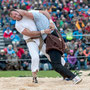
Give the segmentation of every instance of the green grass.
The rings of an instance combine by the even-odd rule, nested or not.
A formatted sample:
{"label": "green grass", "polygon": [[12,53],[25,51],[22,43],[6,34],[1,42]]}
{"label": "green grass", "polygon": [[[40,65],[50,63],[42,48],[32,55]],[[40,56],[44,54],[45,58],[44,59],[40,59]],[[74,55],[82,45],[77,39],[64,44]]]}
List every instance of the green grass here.
{"label": "green grass", "polygon": [[[0,77],[31,77],[32,76],[31,71],[0,71]],[[53,71],[39,71],[38,76],[39,77],[55,77],[53,78],[57,77],[60,77],[60,75],[56,72],[52,70]]]}

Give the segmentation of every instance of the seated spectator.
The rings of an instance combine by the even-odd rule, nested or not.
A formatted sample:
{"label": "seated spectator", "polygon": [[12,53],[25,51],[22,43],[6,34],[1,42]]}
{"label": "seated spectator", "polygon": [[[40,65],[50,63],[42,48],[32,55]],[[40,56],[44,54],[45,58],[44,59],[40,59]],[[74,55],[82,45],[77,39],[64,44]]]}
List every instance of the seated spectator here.
{"label": "seated spectator", "polygon": [[68,60],[69,66],[70,64],[70,69],[74,69],[73,70],[76,68],[76,64],[77,60],[75,56],[74,55],[74,51],[72,50],[70,50],[70,54],[66,57],[69,57],[67,58]]}
{"label": "seated spectator", "polygon": [[53,22],[56,23],[57,18],[55,13],[53,13],[52,18]]}
{"label": "seated spectator", "polygon": [[86,48],[86,44],[84,43],[80,40],[77,41],[78,48],[82,47],[82,49],[85,49]]}
{"label": "seated spectator", "polygon": [[89,63],[90,63],[90,46],[87,46],[85,50],[83,52],[85,56],[86,56]]}
{"label": "seated spectator", "polygon": [[[81,41],[82,37],[82,33],[83,35],[82,30],[78,30],[76,27],[73,33],[73,35],[77,35],[73,37],[77,40],[80,39]],[[79,35],[80,35],[80,36],[79,37]]]}
{"label": "seated spectator", "polygon": [[7,52],[6,50],[8,58],[8,59],[12,59],[13,55],[14,57],[15,52],[13,48],[12,49],[12,45],[8,45],[7,50],[6,48]]}
{"label": "seated spectator", "polygon": [[57,18],[60,18],[61,14],[59,10],[57,10],[57,15],[56,13]]}
{"label": "seated spectator", "polygon": [[11,28],[7,28],[6,32],[5,30],[3,37],[4,35],[4,38],[11,38],[9,37],[13,34],[11,30],[9,29]]}
{"label": "seated spectator", "polygon": [[67,41],[71,41],[73,38],[73,34],[71,30],[72,29],[67,29],[66,33],[65,31],[66,35],[66,39]]}
{"label": "seated spectator", "polygon": [[12,42],[12,43],[14,46],[14,47],[19,44],[20,40],[20,38],[16,33],[16,31],[14,31],[10,38],[11,38]]}
{"label": "seated spectator", "polygon": [[76,21],[76,26],[78,30],[82,30],[83,26],[84,28],[85,26],[82,20],[80,19]]}
{"label": "seated spectator", "polygon": [[31,62],[30,60],[31,58],[27,50],[26,52],[25,50],[24,54],[22,54],[21,60],[22,58],[21,65],[23,69],[23,70],[27,70],[28,67]]}
{"label": "seated spectator", "polygon": [[73,10],[70,10],[69,18],[72,19],[74,17]]}
{"label": "seated spectator", "polygon": [[51,70],[52,69],[52,65],[51,64],[45,55],[41,54],[43,55],[40,55],[40,70]]}
{"label": "seated spectator", "polygon": [[79,52],[77,56],[77,63],[79,71],[81,68],[81,66],[85,65],[84,66],[84,68],[87,69],[87,61],[85,55],[83,54],[83,50],[79,51]]}
{"label": "seated spectator", "polygon": [[90,24],[89,22],[86,26],[85,30],[87,30],[90,34]]}
{"label": "seated spectator", "polygon": [[17,45],[15,51],[19,59],[21,59],[22,55],[23,53],[24,55],[24,49],[19,46],[21,45]]}
{"label": "seated spectator", "polygon": [[66,5],[65,4],[63,9],[65,12],[69,12],[70,10],[68,6]]}
{"label": "seated spectator", "polygon": [[4,52],[4,50],[1,50],[0,53],[0,69],[2,70],[6,70],[6,60],[7,58]]}
{"label": "seated spectator", "polygon": [[61,27],[60,29],[60,33],[65,41],[66,41],[66,34],[65,34],[63,29]]}
{"label": "seated spectator", "polygon": [[75,40],[73,38],[70,43],[69,41],[68,44],[67,44],[69,48],[70,49],[74,50],[75,46]]}
{"label": "seated spectator", "polygon": [[19,69],[18,68],[18,60],[17,62],[18,58],[19,57],[17,57],[15,52],[12,46],[13,45],[8,45],[8,47],[4,50],[8,53],[6,54],[7,56],[7,60],[8,58],[7,64],[8,62],[7,67],[7,69],[12,70],[14,69],[15,70]]}
{"label": "seated spectator", "polygon": [[4,27],[3,30],[3,34],[7,29],[7,28],[11,27],[10,26],[8,22]]}

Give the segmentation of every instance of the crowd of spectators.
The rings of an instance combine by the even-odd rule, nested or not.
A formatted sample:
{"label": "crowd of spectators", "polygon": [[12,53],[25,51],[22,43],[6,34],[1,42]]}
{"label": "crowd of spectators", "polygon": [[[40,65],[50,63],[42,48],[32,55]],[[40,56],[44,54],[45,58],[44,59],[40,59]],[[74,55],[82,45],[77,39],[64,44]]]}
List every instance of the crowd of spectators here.
{"label": "crowd of spectators", "polygon": [[[27,51],[20,47],[20,43],[21,39],[19,34],[16,30],[14,24],[15,26],[15,20],[13,20],[9,17],[9,13],[10,9],[23,9],[28,11],[33,9],[36,10],[47,10],[50,14],[53,21],[56,25],[63,38],[65,42],[65,52],[63,56],[67,64],[69,64],[69,69],[81,69],[81,66],[84,65],[85,69],[89,68],[86,66],[90,64],[90,36],[82,36],[85,35],[90,34],[90,7],[90,0],[0,0],[2,1],[0,9],[1,9],[0,12],[1,13],[0,17],[0,21],[3,31],[3,35],[5,39],[5,41],[10,41],[12,45],[8,45],[4,50],[4,51],[2,49],[0,55],[0,59],[1,61],[3,56],[4,58],[2,59],[11,58],[9,59],[13,58],[17,60],[16,58],[21,59],[29,59],[30,57],[30,56]],[[51,65],[50,67],[50,62],[46,61],[44,61],[40,64],[44,63],[46,65],[41,65],[41,69],[43,67],[47,67],[43,69],[47,70],[49,66],[49,69],[52,69]],[[22,67],[25,69],[31,66],[28,64],[31,62],[27,61],[22,61],[21,63],[21,67]],[[4,69],[7,62],[2,62],[2,66],[0,61],[0,66]],[[16,62],[14,62],[15,66],[18,65]],[[48,63],[48,66],[47,65],[46,63]],[[2,53],[4,52],[4,54]],[[6,56],[7,54],[7,58]],[[63,2],[64,1],[66,2]]]}

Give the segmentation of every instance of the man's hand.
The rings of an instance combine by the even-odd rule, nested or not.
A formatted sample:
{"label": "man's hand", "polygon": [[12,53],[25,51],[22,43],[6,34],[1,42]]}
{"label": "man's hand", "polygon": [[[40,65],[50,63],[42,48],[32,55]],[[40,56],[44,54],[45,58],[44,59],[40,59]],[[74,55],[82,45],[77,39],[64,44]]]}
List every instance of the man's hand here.
{"label": "man's hand", "polygon": [[50,29],[53,29],[54,31],[55,27],[54,23],[50,23],[50,27],[49,25]]}
{"label": "man's hand", "polygon": [[25,14],[25,10],[17,9],[15,10],[18,11],[23,17]]}
{"label": "man's hand", "polygon": [[43,31],[46,33],[44,34],[50,34],[52,30],[53,29],[47,29]]}

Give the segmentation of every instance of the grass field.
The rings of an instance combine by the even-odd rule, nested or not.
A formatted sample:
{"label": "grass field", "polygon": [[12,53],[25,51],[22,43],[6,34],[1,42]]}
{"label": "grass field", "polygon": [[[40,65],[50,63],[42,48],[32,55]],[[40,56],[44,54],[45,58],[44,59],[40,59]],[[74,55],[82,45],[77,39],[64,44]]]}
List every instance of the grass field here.
{"label": "grass field", "polygon": [[[0,77],[31,77],[32,75],[31,76],[31,71],[0,71]],[[39,77],[55,77],[53,78],[57,77],[60,77],[60,75],[54,71],[53,70],[51,71],[39,71],[38,76]]]}

